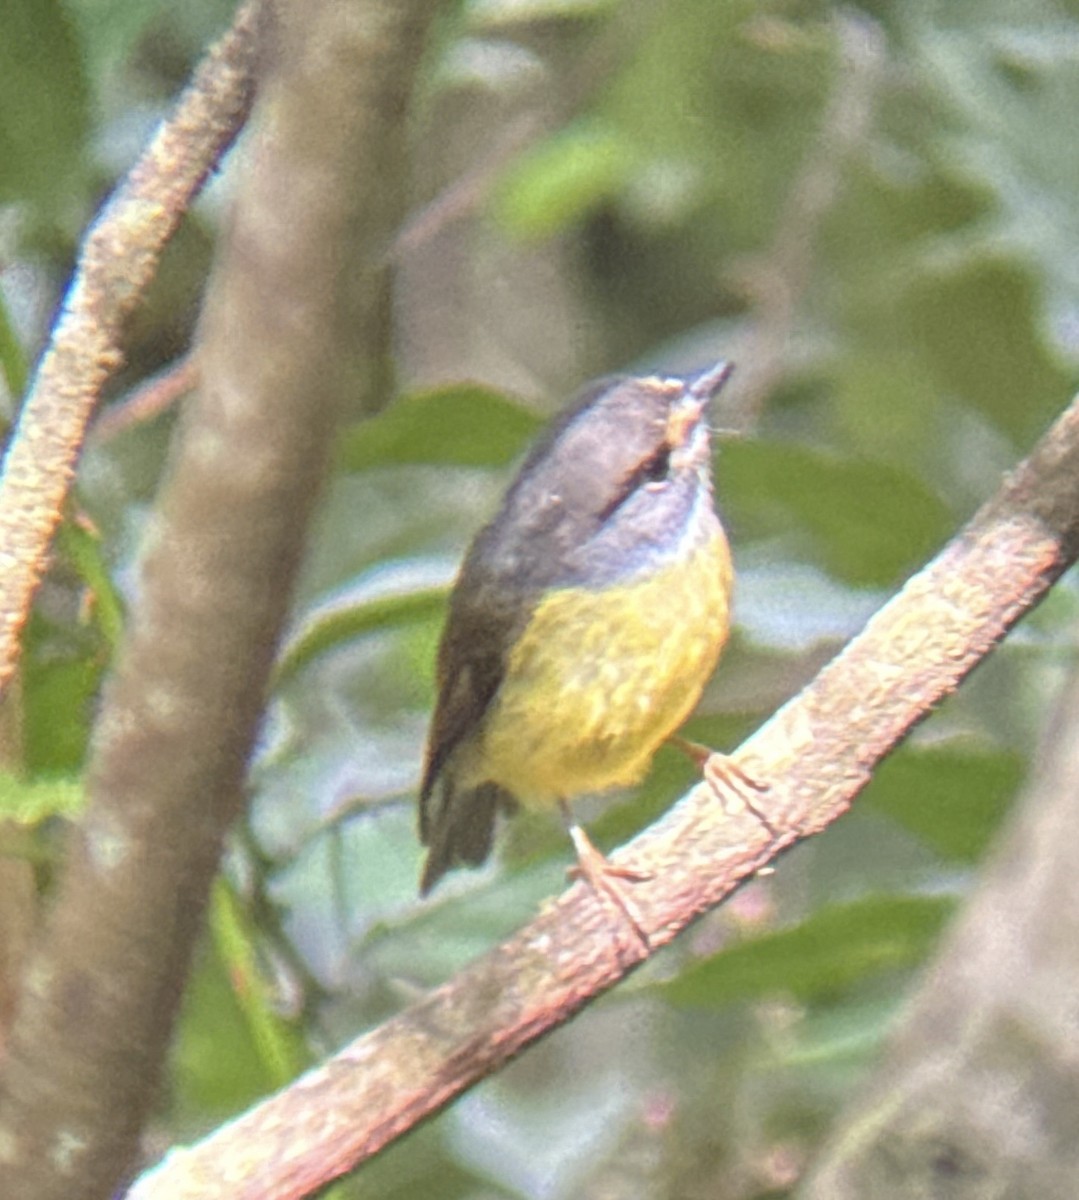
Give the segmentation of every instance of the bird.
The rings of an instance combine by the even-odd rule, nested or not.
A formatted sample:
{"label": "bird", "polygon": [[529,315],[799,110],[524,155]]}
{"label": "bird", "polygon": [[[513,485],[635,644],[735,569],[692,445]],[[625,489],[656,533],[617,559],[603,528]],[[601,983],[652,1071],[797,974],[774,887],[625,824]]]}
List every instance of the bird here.
{"label": "bird", "polygon": [[[688,718],[718,662],[729,633],[733,570],[728,540],[715,506],[708,406],[730,378],[733,365],[723,360],[693,373],[609,377],[589,385],[549,426],[527,454],[492,520],[472,540],[452,589],[437,656],[436,694],[419,793],[419,836],[427,851],[419,890],[425,896],[451,867],[480,865],[490,854],[498,814],[521,807],[560,809],[577,853],[577,873],[617,905],[642,937],[641,921],[621,882],[648,876],[610,863],[572,816],[573,798],[634,785],[644,777],[657,750]],[[729,760],[720,759],[712,782],[757,784]],[[711,752],[692,743],[680,743],[702,763]]]}

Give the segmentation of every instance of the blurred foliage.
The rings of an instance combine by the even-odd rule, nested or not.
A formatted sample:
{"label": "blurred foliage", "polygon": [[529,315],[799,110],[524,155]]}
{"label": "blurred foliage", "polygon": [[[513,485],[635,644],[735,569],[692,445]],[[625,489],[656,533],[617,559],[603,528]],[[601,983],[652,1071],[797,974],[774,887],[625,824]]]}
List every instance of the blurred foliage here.
{"label": "blurred foliage", "polygon": [[678,977],[662,986],[664,997],[682,1005],[723,1006],[733,1000],[784,994],[799,1000],[840,997],[866,976],[917,965],[932,946],[953,905],[949,898],[920,896],[869,896],[841,905],[825,906],[796,926],[740,943],[682,971]]}
{"label": "blurred foliage", "polygon": [[[641,366],[688,367],[725,355],[769,378],[754,436],[721,446],[716,475],[740,570],[736,637],[689,733],[727,748],[761,722],[966,520],[1066,401],[1077,376],[1079,328],[1076,210],[1079,5],[1061,0],[869,0],[859,8],[809,0],[472,0],[458,7],[431,58],[413,144],[420,192],[436,201],[410,233],[397,303],[400,397],[378,417],[344,430],[251,781],[251,818],[232,852],[175,1047],[173,1101],[160,1114],[163,1137],[195,1136],[496,942],[561,886],[571,852],[557,823],[522,818],[503,830],[498,863],[453,877],[421,905],[412,810],[446,589],[466,540],[491,511],[510,465],[559,400],[555,381]],[[783,859],[616,992],[364,1171],[364,1195],[561,1197],[602,1192],[729,1198],[787,1194],[782,1162],[804,1160],[865,1072],[948,914],[966,891],[1024,776],[1070,650],[1077,605],[1071,581],[885,765],[851,815]],[[12,393],[44,337],[81,231],[230,10],[222,0],[170,8],[137,0],[17,0],[0,15],[0,367]],[[0,782],[5,849],[40,860],[56,853],[55,827],[77,813],[99,690],[136,594],[134,560],[167,452],[168,418],[87,447],[78,501],[29,632],[19,720],[21,751]],[[173,249],[140,320],[122,391],[178,354],[188,336],[220,214],[216,184]],[[638,795],[580,811],[602,845],[621,841],[666,807],[691,779],[689,764],[665,750]],[[536,315],[540,262],[561,275],[575,311]],[[855,76],[867,80],[873,109],[859,134],[836,101]],[[523,330],[542,351],[514,375],[519,350],[506,329]],[[523,110],[539,132],[501,141]],[[832,171],[822,205],[805,181]]]}
{"label": "blurred foliage", "polygon": [[53,218],[61,216],[61,205],[74,200],[85,185],[84,171],[90,127],[86,76],[73,24],[60,0],[14,0],[4,11],[4,36],[0,40],[0,106],[5,116],[0,128],[0,203],[24,201]]}
{"label": "blurred foliage", "polygon": [[493,390],[474,386],[454,386],[402,398],[381,416],[358,423],[342,435],[339,466],[347,472],[408,463],[441,466],[505,466],[513,461],[541,426],[537,418]]}

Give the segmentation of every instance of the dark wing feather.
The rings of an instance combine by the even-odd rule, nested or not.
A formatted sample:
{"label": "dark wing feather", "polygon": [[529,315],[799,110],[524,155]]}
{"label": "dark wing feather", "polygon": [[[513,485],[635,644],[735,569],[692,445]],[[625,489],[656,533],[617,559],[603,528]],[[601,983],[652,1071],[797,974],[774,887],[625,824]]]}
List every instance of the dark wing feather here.
{"label": "dark wing feather", "polygon": [[420,794],[421,838],[427,843],[426,827],[429,822],[428,802],[438,779],[455,749],[477,729],[503,678],[505,653],[498,644],[501,639],[492,636],[489,621],[480,623],[465,614],[451,611],[440,649],[437,675],[438,699],[432,721]]}
{"label": "dark wing feather", "polygon": [[[439,650],[437,672],[438,698],[432,721],[420,794],[419,823],[421,842],[434,847],[443,837],[446,826],[457,828],[460,842],[462,825],[467,816],[460,798],[454,805],[455,783],[451,761],[454,751],[477,732],[503,678],[507,656],[521,628],[527,623],[532,607],[512,585],[495,581],[476,561],[482,558],[474,553],[467,558],[453,594]],[[494,821],[492,808],[487,823]],[[477,824],[482,814],[477,807]]]}
{"label": "dark wing feather", "polygon": [[479,865],[490,852],[497,809],[513,805],[511,796],[492,783],[483,781],[463,789],[457,786],[452,758],[455,751],[477,732],[504,676],[506,658],[522,616],[506,604],[483,604],[483,592],[457,586],[440,647],[438,665],[438,698],[429,738],[419,806],[419,828],[421,841],[430,848],[421,880],[421,894],[426,894],[447,870],[459,864]]}

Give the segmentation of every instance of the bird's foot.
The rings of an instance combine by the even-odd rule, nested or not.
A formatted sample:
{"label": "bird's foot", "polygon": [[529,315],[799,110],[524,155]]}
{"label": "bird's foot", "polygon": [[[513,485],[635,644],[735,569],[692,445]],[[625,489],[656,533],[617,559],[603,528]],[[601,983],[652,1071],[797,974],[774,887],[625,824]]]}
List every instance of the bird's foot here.
{"label": "bird's foot", "polygon": [[646,951],[650,949],[650,942],[640,912],[619,881],[642,882],[652,878],[651,873],[613,864],[593,844],[582,827],[570,822],[568,829],[574,845],[578,861],[576,867],[570,869],[570,875],[584,879],[598,896],[614,905],[629,924],[635,936]]}
{"label": "bird's foot", "polygon": [[749,811],[773,838],[778,836],[775,828],[757,805],[756,797],[769,790],[768,785],[756,779],[744,770],[733,757],[717,752],[706,746],[680,737],[675,737],[670,740],[694,761],[725,811],[732,814],[741,811]]}

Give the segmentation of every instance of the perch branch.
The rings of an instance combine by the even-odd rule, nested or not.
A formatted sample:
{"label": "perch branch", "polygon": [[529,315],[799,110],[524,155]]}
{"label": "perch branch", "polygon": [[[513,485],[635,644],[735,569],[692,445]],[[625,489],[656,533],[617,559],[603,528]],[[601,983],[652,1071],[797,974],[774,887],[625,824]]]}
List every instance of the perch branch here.
{"label": "perch branch", "polygon": [[[634,900],[653,948],[661,947],[785,848],[824,828],[847,810],[879,761],[983,660],[1018,620],[1040,600],[1079,552],[1079,403],[1077,399],[971,522],[869,622],[865,630],[742,747],[738,760],[770,789],[759,801],[778,836],[772,837],[751,815],[726,815],[705,786],[699,786],[613,860],[652,873],[649,881],[634,884]],[[622,979],[646,954],[585,885],[576,884],[518,933],[415,1004],[192,1148],[175,1151],[136,1184],[127,1200],[281,1200],[309,1195],[403,1134]]]}
{"label": "perch branch", "polygon": [[103,443],[142,424],[152,421],[170,409],[185,395],[194,390],[198,383],[198,367],[193,355],[187,355],[172,363],[152,378],[141,382],[123,401],[105,409],[93,424],[91,436],[98,443]]}

